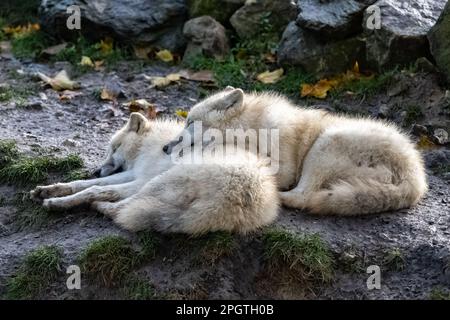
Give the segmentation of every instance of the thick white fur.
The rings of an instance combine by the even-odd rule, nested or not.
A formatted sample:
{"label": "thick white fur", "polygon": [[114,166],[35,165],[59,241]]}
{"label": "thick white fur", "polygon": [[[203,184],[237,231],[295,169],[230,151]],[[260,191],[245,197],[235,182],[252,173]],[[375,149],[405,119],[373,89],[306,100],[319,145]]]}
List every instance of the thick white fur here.
{"label": "thick white fur", "polygon": [[121,165],[126,171],[97,179],[77,181],[38,187],[30,193],[35,198],[44,198],[44,206],[56,209],[63,209],[86,203],[92,203],[93,207],[111,218],[123,228],[133,231],[145,229],[154,229],[164,232],[181,232],[191,234],[200,234],[210,231],[224,230],[245,233],[271,223],[276,218],[278,209],[278,198],[275,178],[267,173],[264,167],[255,156],[250,162],[241,161],[244,156],[239,151],[221,160],[211,159],[204,164],[174,164],[170,156],[162,152],[162,147],[182,131],[182,124],[167,120],[149,121],[139,114],[134,113],[125,127],[118,131],[111,140],[107,158],[102,168],[102,172],[111,172]]}
{"label": "thick white fur", "polygon": [[426,176],[421,156],[407,136],[399,131],[394,125],[372,119],[337,116],[319,110],[300,108],[291,104],[288,100],[274,93],[244,94],[242,90],[229,87],[197,104],[189,113],[187,124],[202,120],[203,129],[216,128],[223,131],[229,128],[255,129],[268,128],[278,128],[280,137],[279,153],[280,157],[280,169],[277,175],[281,201],[286,206],[305,209],[318,214],[358,215],[404,208],[417,204],[427,191]]}

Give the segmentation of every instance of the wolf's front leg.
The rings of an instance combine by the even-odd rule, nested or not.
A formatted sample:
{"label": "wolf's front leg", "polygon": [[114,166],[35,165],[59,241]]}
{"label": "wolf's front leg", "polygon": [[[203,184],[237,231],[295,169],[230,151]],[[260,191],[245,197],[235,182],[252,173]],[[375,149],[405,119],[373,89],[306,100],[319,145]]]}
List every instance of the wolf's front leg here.
{"label": "wolf's front leg", "polygon": [[94,201],[117,201],[128,197],[136,193],[141,188],[141,183],[134,181],[129,183],[106,186],[93,186],[75,194],[56,198],[45,199],[43,203],[44,207],[52,209],[66,209],[77,206],[82,204],[91,203]]}
{"label": "wolf's front leg", "polygon": [[79,180],[67,183],[59,183],[51,185],[45,186],[38,186],[29,193],[33,199],[44,199],[56,197],[60,197],[70,195],[91,187],[94,186],[103,186],[119,184],[129,182],[133,180],[134,178],[132,171],[126,171],[120,173],[105,177],[95,179],[85,180]]}

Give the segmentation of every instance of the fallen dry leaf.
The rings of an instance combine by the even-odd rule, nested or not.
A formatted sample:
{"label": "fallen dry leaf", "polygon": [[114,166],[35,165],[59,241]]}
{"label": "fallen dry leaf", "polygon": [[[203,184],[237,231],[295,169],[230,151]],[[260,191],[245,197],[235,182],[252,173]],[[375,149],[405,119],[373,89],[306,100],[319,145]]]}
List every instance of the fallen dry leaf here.
{"label": "fallen dry leaf", "polygon": [[372,76],[367,76],[360,73],[359,65],[356,61],[353,68],[342,74],[330,78],[320,79],[317,83],[313,84],[301,84],[301,97],[312,97],[320,99],[325,99],[329,91],[342,85],[348,83],[352,81],[357,80],[364,78],[369,78]]}
{"label": "fallen dry leaf", "polygon": [[95,66],[91,58],[87,56],[82,56],[81,60],[79,64],[82,66],[94,67]]}
{"label": "fallen dry leaf", "polygon": [[79,89],[80,85],[76,82],[71,80],[68,76],[65,70],[61,70],[54,78],[49,77],[44,74],[40,72],[37,73],[37,75],[41,80],[50,85],[53,89],[57,91],[68,90],[72,90]]}
{"label": "fallen dry leaf", "polygon": [[21,25],[14,27],[9,27],[11,26],[5,27],[3,28],[3,32],[8,36],[15,37],[22,36],[32,32],[40,30],[40,25],[36,23],[37,24],[33,24],[29,23],[26,25]]}
{"label": "fallen dry leaf", "polygon": [[181,70],[179,73],[181,78],[183,78],[189,80],[203,82],[215,82],[214,75],[212,71],[210,70],[203,70],[196,72],[189,70]]}
{"label": "fallen dry leaf", "polygon": [[157,115],[158,112],[155,106],[144,99],[138,99],[136,100],[132,100],[128,103],[124,103],[124,106],[128,107],[131,113],[132,112],[140,112],[150,119],[155,119]]}
{"label": "fallen dry leaf", "polygon": [[140,59],[148,60],[155,56],[155,50],[153,47],[149,47],[133,46],[134,53],[137,58]]}
{"label": "fallen dry leaf", "polygon": [[83,95],[83,93],[78,91],[64,90],[64,91],[60,93],[59,98],[60,100],[65,101],[71,100],[76,97],[79,96]]}
{"label": "fallen dry leaf", "polygon": [[430,138],[426,135],[422,135],[424,134],[420,135],[419,139],[417,142],[417,147],[420,149],[431,149],[437,147]]}
{"label": "fallen dry leaf", "polygon": [[187,118],[188,114],[188,111],[183,110],[179,109],[175,111],[175,114],[180,117],[183,118]]}
{"label": "fallen dry leaf", "polygon": [[99,48],[104,55],[108,55],[112,53],[113,49],[113,39],[109,37],[108,37],[103,40],[101,40],[98,46],[99,46]]}
{"label": "fallen dry leaf", "polygon": [[174,74],[169,74],[164,77],[156,76],[154,76],[150,77],[146,76],[147,79],[151,81],[151,87],[153,87],[162,88],[167,86],[173,82],[179,81],[181,78],[180,74],[176,73],[172,73]]}
{"label": "fallen dry leaf", "polygon": [[280,68],[271,72],[269,71],[264,72],[257,75],[257,80],[265,84],[271,84],[275,83],[280,80],[281,76],[283,75],[284,71],[282,68]]}
{"label": "fallen dry leaf", "polygon": [[161,50],[157,52],[156,55],[159,59],[165,62],[172,62],[174,59],[172,53],[168,50]]}

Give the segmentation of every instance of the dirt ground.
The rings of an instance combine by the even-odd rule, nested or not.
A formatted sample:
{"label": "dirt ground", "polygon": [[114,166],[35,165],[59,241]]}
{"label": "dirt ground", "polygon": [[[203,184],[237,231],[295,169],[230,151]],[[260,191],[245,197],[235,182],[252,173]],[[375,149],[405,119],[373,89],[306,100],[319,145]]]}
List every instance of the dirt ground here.
{"label": "dirt ground", "polygon": [[[450,290],[450,193],[448,173],[434,174],[435,167],[450,164],[450,151],[442,146],[424,151],[428,168],[430,191],[424,200],[415,208],[365,217],[342,218],[332,217],[315,217],[299,211],[283,209],[275,225],[299,234],[317,233],[329,244],[335,258],[335,277],[331,284],[314,287],[307,292],[298,284],[285,284],[275,275],[267,275],[265,271],[261,235],[235,236],[237,247],[232,254],[221,259],[212,266],[195,264],[196,252],[188,247],[183,251],[176,245],[184,236],[161,236],[161,247],[152,261],[135,271],[152,284],[156,291],[168,297],[210,299],[308,298],[331,299],[428,299],[433,290]],[[120,104],[135,98],[144,98],[159,107],[163,115],[172,116],[177,109],[189,110],[199,99],[198,83],[183,81],[160,90],[151,88],[143,75],[165,75],[178,69],[157,64],[136,71],[125,61],[112,72],[89,72],[76,79],[82,84],[82,95],[67,102],[61,102],[53,89],[38,90],[46,94],[32,95],[20,106],[13,102],[0,103],[0,139],[15,139],[21,152],[32,154],[37,147],[47,150],[58,156],[74,153],[80,155],[89,171],[101,164],[109,137],[128,119],[129,111]],[[0,203],[0,294],[6,290],[6,280],[16,271],[21,260],[28,252],[42,245],[57,245],[63,249],[65,267],[75,263],[76,256],[92,241],[107,235],[121,235],[135,243],[137,236],[121,230],[106,218],[87,209],[81,209],[54,216],[41,227],[18,228],[15,220],[20,210],[10,201],[20,189],[6,185],[0,185],[0,193],[5,200]],[[413,102],[424,105],[424,122],[433,125],[439,123],[448,129],[448,115],[443,115],[436,111],[445,92],[433,75],[423,74],[404,80],[404,88],[393,88],[369,99],[341,98],[339,102],[328,100],[319,103],[330,110],[357,109],[374,116],[381,104],[395,105]],[[25,63],[12,59],[0,59],[0,83],[8,83],[14,87],[39,86],[31,75],[37,71],[52,75],[65,65]],[[122,298],[120,291],[83,282],[82,290],[69,291],[65,287],[64,275],[38,298],[63,299],[91,298],[96,299]],[[95,94],[107,83],[119,83],[125,95],[117,105],[95,98]],[[368,290],[366,284],[367,276],[366,267],[378,264],[381,268],[381,289]],[[388,252],[401,252],[401,267],[393,268],[386,259]]]}

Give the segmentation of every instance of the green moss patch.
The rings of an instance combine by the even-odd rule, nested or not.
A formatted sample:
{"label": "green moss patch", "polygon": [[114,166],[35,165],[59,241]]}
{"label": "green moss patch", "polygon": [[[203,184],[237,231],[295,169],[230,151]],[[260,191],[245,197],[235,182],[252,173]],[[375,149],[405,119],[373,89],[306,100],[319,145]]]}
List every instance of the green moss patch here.
{"label": "green moss patch", "polygon": [[56,246],[47,246],[46,247],[38,248],[27,255],[14,276],[8,280],[5,298],[10,299],[31,299],[36,297],[52,283],[56,280],[61,271],[62,253]]}
{"label": "green moss patch", "polygon": [[282,272],[279,270],[289,270],[293,277],[300,280],[317,281],[323,283],[330,282],[333,278],[334,269],[333,268],[333,260],[331,252],[328,246],[317,234],[300,236],[290,232],[278,229],[269,229],[263,236],[265,259],[266,257],[270,270],[277,272]]}

